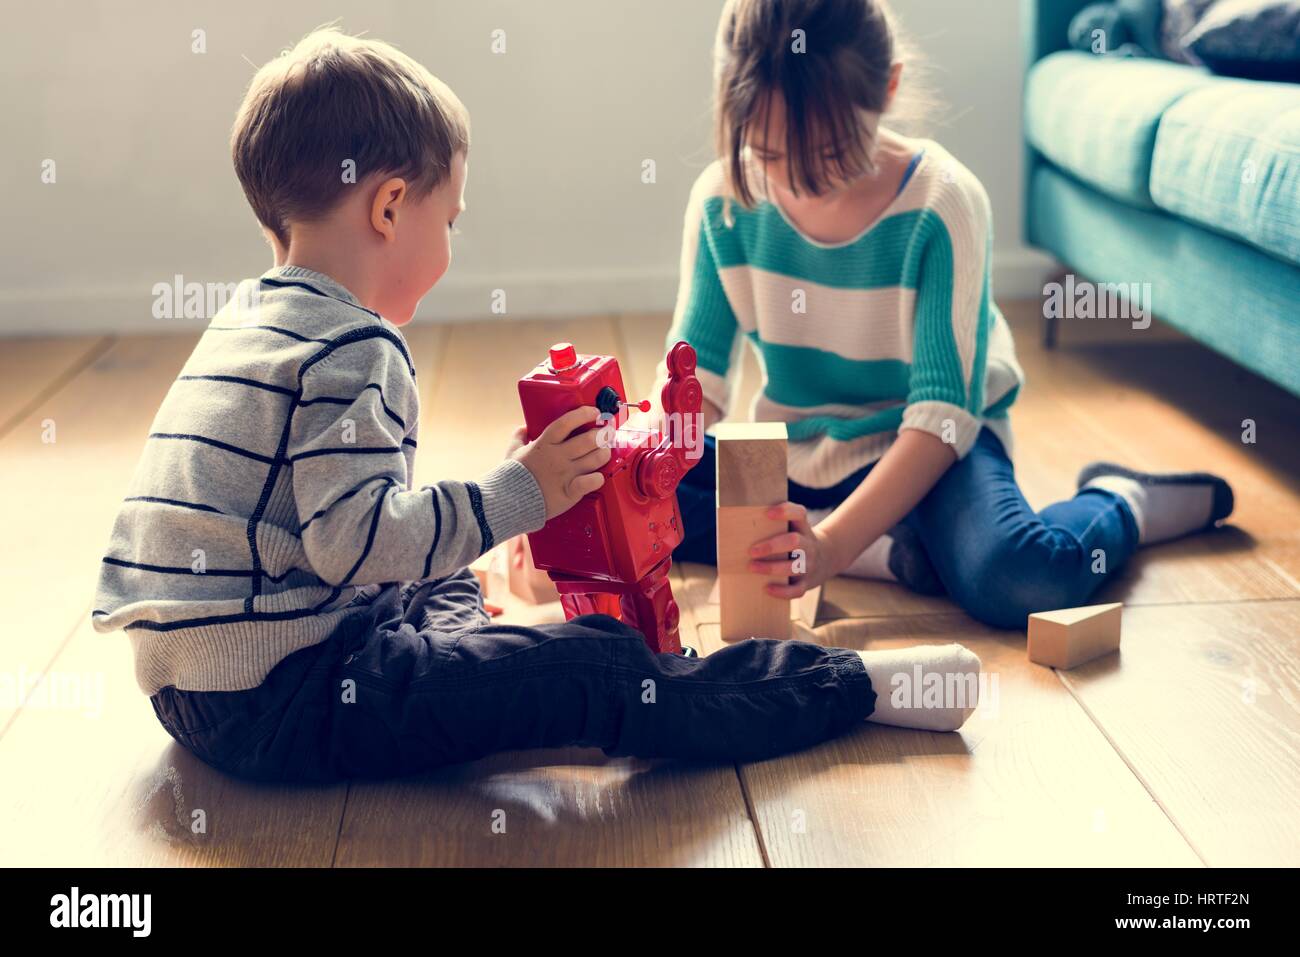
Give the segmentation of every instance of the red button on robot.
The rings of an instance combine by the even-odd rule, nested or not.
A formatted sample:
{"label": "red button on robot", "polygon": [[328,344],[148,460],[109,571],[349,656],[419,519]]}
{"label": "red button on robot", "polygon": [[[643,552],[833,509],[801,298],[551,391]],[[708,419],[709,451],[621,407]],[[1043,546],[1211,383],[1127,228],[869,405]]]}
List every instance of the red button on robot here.
{"label": "red button on robot", "polygon": [[650,648],[659,652],[680,652],[679,613],[667,578],[672,550],[683,540],[682,522],[674,491],[684,474],[698,461],[702,438],[701,422],[702,390],[694,374],[697,359],[691,345],[679,341],[669,352],[667,362],[670,377],[661,394],[663,418],[654,429],[638,430],[619,425],[624,409],[634,406],[648,412],[649,402],[627,403],[617,359],[607,356],[580,356],[569,342],[554,345],[547,360],[518,382],[529,442],[535,440],[552,421],[576,407],[595,406],[603,413],[600,426],[611,443],[612,458],[601,470],[607,478],[602,487],[528,537],[535,566],[546,571],[558,588],[567,618],[594,612],[609,614],[642,631]]}

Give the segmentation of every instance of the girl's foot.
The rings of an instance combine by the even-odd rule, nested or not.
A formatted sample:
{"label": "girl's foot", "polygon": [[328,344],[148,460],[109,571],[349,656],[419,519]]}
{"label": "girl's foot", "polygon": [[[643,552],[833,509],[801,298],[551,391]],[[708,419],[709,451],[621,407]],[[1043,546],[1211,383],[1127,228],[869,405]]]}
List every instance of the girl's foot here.
{"label": "girl's foot", "polygon": [[1085,466],[1078,478],[1078,489],[1099,488],[1117,494],[1129,505],[1139,530],[1139,543],[1144,545],[1163,542],[1210,528],[1230,515],[1234,506],[1233,490],[1223,478],[1207,473],[1145,473],[1111,463],[1100,462]]}
{"label": "girl's foot", "polygon": [[940,646],[922,646],[891,650],[859,651],[876,696],[875,709],[867,720],[880,724],[934,731],[954,731],[961,727],[978,704],[981,661],[977,655],[961,645],[954,643]]}

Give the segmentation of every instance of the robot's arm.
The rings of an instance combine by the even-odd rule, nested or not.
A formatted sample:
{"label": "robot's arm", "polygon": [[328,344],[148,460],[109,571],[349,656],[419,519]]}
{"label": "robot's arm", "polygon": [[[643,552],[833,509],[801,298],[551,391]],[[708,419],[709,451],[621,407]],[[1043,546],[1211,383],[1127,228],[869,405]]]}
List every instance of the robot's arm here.
{"label": "robot's arm", "polygon": [[635,464],[637,484],[642,494],[658,498],[665,498],[673,494],[682,477],[699,460],[703,439],[703,426],[701,413],[703,394],[699,380],[695,376],[696,352],[686,341],[679,341],[670,349],[666,362],[669,376],[661,391],[661,422],[660,441],[654,449],[644,452]]}

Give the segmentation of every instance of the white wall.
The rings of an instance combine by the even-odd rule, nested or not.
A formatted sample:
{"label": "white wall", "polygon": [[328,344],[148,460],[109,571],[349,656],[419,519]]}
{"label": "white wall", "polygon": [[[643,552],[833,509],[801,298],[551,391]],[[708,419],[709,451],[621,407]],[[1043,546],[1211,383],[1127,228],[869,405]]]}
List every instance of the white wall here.
{"label": "white wall", "polygon": [[[151,314],[153,284],[180,274],[188,281],[225,282],[264,271],[270,260],[229,165],[229,123],[253,69],[320,23],[340,16],[343,28],[390,40],[429,66],[455,89],[472,112],[473,136],[466,214],[451,273],[421,307],[421,318],[457,318],[487,314],[491,289],[505,288],[511,316],[671,308],[683,208],[692,180],[709,159],[709,50],[721,0],[278,0],[270,2],[24,2],[9,6],[0,47],[0,107],[7,133],[0,163],[5,229],[0,234],[0,334],[161,328]],[[1028,294],[1037,280],[1036,263],[1020,249],[1018,3],[1014,0],[894,0],[901,19],[927,56],[950,117],[930,130],[984,179],[996,215],[999,294]],[[641,183],[641,163],[649,157],[657,163],[657,183]],[[506,30],[507,54],[491,53],[491,32]],[[207,53],[191,53],[192,30],[206,30]],[[41,183],[41,163],[55,159],[57,182]]]}

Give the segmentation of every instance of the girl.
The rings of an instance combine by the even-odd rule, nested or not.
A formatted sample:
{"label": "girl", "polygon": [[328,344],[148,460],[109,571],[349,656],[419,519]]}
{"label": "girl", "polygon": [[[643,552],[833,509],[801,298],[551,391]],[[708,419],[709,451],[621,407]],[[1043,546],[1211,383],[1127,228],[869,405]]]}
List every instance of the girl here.
{"label": "girl", "polygon": [[[1013,476],[1009,414],[1023,380],[1008,327],[990,294],[990,204],[978,179],[934,141],[906,138],[881,125],[899,89],[903,69],[889,16],[881,0],[729,0],[723,11],[715,51],[717,159],[695,183],[686,216],[680,289],[670,340],[687,339],[698,352],[707,426],[726,415],[731,378],[742,338],[757,350],[765,376],[750,417],[789,425],[789,500],[770,514],[790,521],[790,531],[752,547],[753,572],[790,577],[768,593],[792,598],[838,574],[896,580],[922,593],[947,593],[972,616],[995,627],[1024,628],[1031,612],[1080,605],[1141,546],[1209,528],[1232,512],[1233,495],[1225,480],[1208,474],[1147,474],[1100,462],[1083,470],[1075,497],[1034,513]],[[674,555],[681,560],[716,562],[712,446],[678,489],[687,538]]]}

